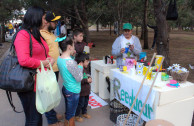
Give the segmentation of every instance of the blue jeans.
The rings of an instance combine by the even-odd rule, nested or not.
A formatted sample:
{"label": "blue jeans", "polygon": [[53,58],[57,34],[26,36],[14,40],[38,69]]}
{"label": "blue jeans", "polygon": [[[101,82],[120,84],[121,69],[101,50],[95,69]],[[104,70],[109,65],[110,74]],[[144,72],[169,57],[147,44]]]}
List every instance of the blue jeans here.
{"label": "blue jeans", "polygon": [[65,99],[66,111],[65,113],[66,117],[65,115],[66,120],[70,120],[71,118],[75,116],[76,109],[79,101],[79,93],[73,93],[69,91],[63,86],[62,91],[63,94]]}
{"label": "blue jeans", "polygon": [[35,92],[33,91],[29,91],[31,92],[22,92],[18,93],[18,95],[21,101],[25,115],[26,119],[25,122],[25,126],[42,126],[42,115],[39,113],[38,112],[35,105]]}
{"label": "blue jeans", "polygon": [[[58,122],[58,120],[56,116],[56,113],[54,109],[50,110],[50,111],[45,113],[45,115],[47,119],[48,124],[54,124]],[[55,72],[56,78],[58,82],[58,78],[59,72]]]}
{"label": "blue jeans", "polygon": [[10,37],[12,35],[13,31],[13,29],[9,29]]}
{"label": "blue jeans", "polygon": [[45,113],[45,115],[47,119],[48,124],[54,124],[58,122],[58,120],[56,116],[56,113],[54,109],[50,110],[50,111]]}
{"label": "blue jeans", "polygon": [[89,99],[89,95],[87,96],[80,96],[78,105],[75,116],[79,116],[81,111],[82,111],[82,114],[86,114],[87,112],[87,108]]}

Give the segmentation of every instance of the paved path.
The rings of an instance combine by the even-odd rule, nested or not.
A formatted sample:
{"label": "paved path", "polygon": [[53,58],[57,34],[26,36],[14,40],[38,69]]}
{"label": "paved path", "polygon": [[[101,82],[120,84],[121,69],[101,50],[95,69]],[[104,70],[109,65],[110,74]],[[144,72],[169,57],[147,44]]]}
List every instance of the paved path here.
{"label": "paved path", "polygon": [[[25,118],[24,113],[15,113],[12,109],[8,101],[5,91],[0,89],[0,102],[1,100],[0,109],[0,126],[24,126],[25,120]],[[109,117],[109,106],[105,106],[103,107],[91,110],[88,106],[88,113],[93,117],[90,119],[85,119],[84,122],[80,123],[76,122],[76,126],[113,126],[113,124],[110,120]],[[12,93],[13,95],[13,100],[15,107],[16,105],[16,110],[20,111],[22,110],[22,106],[20,101],[16,93]],[[63,97],[62,98],[60,105],[55,109],[58,113],[63,114],[65,111],[65,105]],[[45,117],[43,114],[43,126],[47,126],[47,122]],[[62,82],[60,78],[59,83],[61,88],[62,86]]]}
{"label": "paved path", "polygon": [[[15,113],[12,109],[8,101],[5,91],[0,89],[0,111],[0,126],[24,126],[25,122],[25,118],[24,113]],[[88,107],[88,113],[93,117],[90,119],[85,119],[84,122],[80,123],[76,122],[76,126],[113,126],[113,123],[110,121],[109,116],[110,111],[109,110],[109,106],[105,106],[100,108],[94,109],[93,110]],[[23,109],[20,101],[16,93],[12,93],[13,97],[13,102],[16,107],[17,112],[18,111],[22,111],[22,109]],[[65,111],[65,105],[64,100],[62,95],[62,99],[60,105],[56,108],[55,109],[58,113],[63,114]],[[47,126],[48,125],[46,119],[44,115],[43,116],[43,126]],[[4,55],[0,58],[0,62],[1,62],[3,58],[7,55],[9,50],[7,50]],[[5,39],[9,42],[11,42],[12,36],[9,36],[8,34],[8,38]],[[61,88],[62,86],[62,81],[60,77],[59,79],[59,84]]]}

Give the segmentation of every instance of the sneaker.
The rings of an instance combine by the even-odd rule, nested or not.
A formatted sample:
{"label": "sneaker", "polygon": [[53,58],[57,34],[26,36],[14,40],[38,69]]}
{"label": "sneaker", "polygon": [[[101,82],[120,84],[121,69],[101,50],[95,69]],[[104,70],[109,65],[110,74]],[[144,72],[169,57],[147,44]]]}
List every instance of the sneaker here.
{"label": "sneaker", "polygon": [[90,119],[91,117],[91,116],[87,114],[85,114],[81,115],[85,118]]}
{"label": "sneaker", "polygon": [[75,116],[75,120],[79,122],[83,122],[83,118],[79,116]]}
{"label": "sneaker", "polygon": [[152,47],[150,50],[154,50]]}

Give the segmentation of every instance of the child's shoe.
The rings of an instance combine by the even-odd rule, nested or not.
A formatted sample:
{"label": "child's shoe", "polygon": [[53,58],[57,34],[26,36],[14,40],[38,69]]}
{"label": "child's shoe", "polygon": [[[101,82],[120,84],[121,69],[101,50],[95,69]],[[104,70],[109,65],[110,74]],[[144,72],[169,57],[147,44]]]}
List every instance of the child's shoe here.
{"label": "child's shoe", "polygon": [[79,122],[83,122],[83,118],[82,118],[79,116],[75,116],[75,120]]}
{"label": "child's shoe", "polygon": [[87,114],[85,114],[81,115],[85,118],[90,119],[91,117],[91,116]]}

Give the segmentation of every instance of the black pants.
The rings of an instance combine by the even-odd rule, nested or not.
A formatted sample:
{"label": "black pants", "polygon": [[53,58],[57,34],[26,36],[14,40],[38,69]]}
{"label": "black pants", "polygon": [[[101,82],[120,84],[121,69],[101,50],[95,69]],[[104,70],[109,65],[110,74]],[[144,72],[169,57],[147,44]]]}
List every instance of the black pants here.
{"label": "black pants", "polygon": [[42,126],[42,115],[39,113],[38,112],[35,105],[35,92],[33,91],[29,91],[31,92],[22,92],[18,93],[18,95],[21,101],[25,115],[26,119],[25,124],[25,126]]}
{"label": "black pants", "polygon": [[78,106],[76,110],[76,112],[75,116],[79,116],[81,111],[82,111],[82,114],[86,114],[87,112],[87,108],[89,99],[89,95],[87,96],[80,96]]}
{"label": "black pants", "polygon": [[152,48],[154,48],[156,41],[157,36],[158,35],[154,34],[154,38],[152,46]]}

